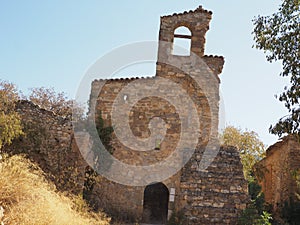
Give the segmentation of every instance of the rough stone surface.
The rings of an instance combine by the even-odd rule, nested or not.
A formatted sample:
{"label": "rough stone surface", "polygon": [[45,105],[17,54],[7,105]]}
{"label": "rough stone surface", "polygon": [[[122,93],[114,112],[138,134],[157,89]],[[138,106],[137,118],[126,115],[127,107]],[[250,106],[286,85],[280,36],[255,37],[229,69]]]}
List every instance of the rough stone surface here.
{"label": "rough stone surface", "polygon": [[[178,173],[164,181],[160,181],[170,190],[175,189],[175,197],[174,202],[169,202],[169,216],[174,212],[182,211],[186,217],[188,224],[236,224],[239,213],[245,208],[248,201],[247,184],[245,180],[238,152],[233,148],[221,147],[208,168],[201,170],[199,164],[209,142],[213,142],[212,146],[217,146],[219,106],[219,80],[218,76],[222,70],[224,62],[223,57],[204,55],[205,34],[208,29],[212,13],[199,8],[194,11],[162,17],[159,36],[159,40],[165,42],[159,44],[156,76],[149,78],[142,78],[103,80],[95,80],[92,84],[92,90],[90,98],[92,113],[96,113],[100,111],[106,125],[113,126],[112,117],[112,110],[120,92],[133,81],[136,87],[132,92],[138,89],[139,85],[146,88],[156,88],[161,77],[167,79],[179,85],[180,88],[186,91],[193,102],[198,114],[201,134],[191,134],[190,139],[198,139],[196,150],[189,162]],[[164,98],[152,97],[141,98],[128,113],[130,127],[134,135],[141,138],[146,138],[150,136],[149,123],[155,116],[161,118],[165,121],[167,129],[166,135],[160,144],[159,152],[154,150],[143,152],[134,150],[121,143],[117,137],[113,135],[114,157],[130,165],[144,166],[163,160],[173,152],[180,138],[181,121],[176,108],[164,99],[169,99],[177,95],[177,90],[170,89],[167,94],[158,88],[154,92],[159,96],[164,94]],[[124,214],[139,221],[143,220],[144,212],[143,203],[145,186],[132,187],[115,183],[102,178],[102,182],[97,183],[96,188],[97,196],[101,196],[100,203],[119,215]],[[181,26],[186,26],[191,32],[191,56],[180,56],[172,55],[172,45],[174,38],[174,30]],[[205,64],[200,63],[192,57],[193,53]],[[214,153],[214,149],[208,149],[208,155]],[[192,78],[191,74],[200,79],[200,82]],[[123,110],[122,105],[118,105],[118,110]],[[124,105],[126,105],[126,96],[124,94]],[[181,67],[172,66],[174,62]],[[188,112],[183,118],[189,118]],[[196,121],[188,121],[192,124]]]}
{"label": "rough stone surface", "polygon": [[[151,119],[158,117],[164,120],[167,128],[166,134],[159,144],[159,150],[143,151],[135,151],[121,143],[113,132],[114,157],[129,165],[144,166],[166,159],[173,152],[179,141],[182,124],[192,124],[199,123],[200,135],[196,133],[191,133],[186,141],[197,140],[194,154],[185,166],[174,175],[163,181],[157,180],[166,186],[169,192],[168,218],[173,213],[181,211],[187,219],[187,224],[193,225],[200,224],[235,224],[239,213],[245,208],[248,201],[247,184],[243,176],[243,170],[238,153],[235,148],[225,147],[214,149],[217,145],[219,106],[219,80],[218,76],[222,70],[224,62],[223,57],[204,55],[205,34],[208,29],[212,13],[200,8],[193,11],[161,17],[161,25],[159,40],[165,42],[159,44],[156,73],[154,77],[145,79],[95,80],[92,84],[90,103],[91,114],[101,112],[105,125],[112,125],[111,114],[113,104],[119,93],[127,84],[136,81],[137,89],[140,84],[147,90],[159,85],[160,78],[167,79],[174,83],[191,98],[198,116],[196,122],[187,111],[180,119],[176,107],[164,99],[175,97],[181,99],[176,90],[170,89],[168,93],[162,93],[164,98],[149,96],[137,102],[128,115],[130,128],[135,136],[146,139],[150,134],[148,127]],[[30,135],[21,138],[13,143],[6,151],[14,153],[25,153],[39,164],[43,170],[53,175],[52,179],[59,189],[81,193],[84,180],[86,164],[83,159],[75,142],[71,119],[59,117],[26,101],[18,103],[17,109],[21,115],[24,126]],[[146,186],[127,186],[110,181],[100,175],[93,189],[92,198],[95,207],[100,207],[111,213],[132,221],[143,221],[147,216],[144,206],[144,193]],[[172,45],[174,38],[174,30],[180,26],[184,26],[190,29],[192,34],[191,41],[191,55],[196,54],[197,60],[191,56],[180,57],[172,55]],[[89,136],[82,131],[76,139],[87,154],[92,145]],[[215,153],[217,157],[211,157],[208,168],[201,168],[199,161]],[[122,176],[123,171],[116,171],[116,176]],[[154,91],[159,94],[162,90],[158,88]],[[137,178],[132,177],[132,182],[138,182]],[[172,62],[181,67],[171,66]],[[214,143],[206,148],[210,142]],[[171,162],[175,166],[178,162]],[[123,111],[122,107],[117,110]]]}
{"label": "rough stone surface", "polygon": [[256,175],[259,181],[263,191],[265,195],[265,201],[271,205],[275,216],[280,216],[283,208],[285,204],[289,205],[292,201],[299,202],[295,194],[298,190],[298,188],[294,176],[295,172],[300,172],[300,145],[299,141],[296,137],[290,136],[286,136],[280,141],[271,146],[267,149],[267,153],[265,158],[255,165],[256,171]]}
{"label": "rough stone surface", "polygon": [[3,149],[10,154],[15,154],[22,153],[26,155],[40,166],[49,179],[53,181],[59,190],[64,191],[66,190],[71,191],[77,194],[82,192],[82,188],[84,177],[84,172],[86,164],[78,150],[74,137],[71,119],[58,116],[51,112],[43,109],[36,105],[28,101],[19,101],[16,106],[16,111],[20,114],[22,121],[22,125],[26,134],[26,135],[14,140],[13,144]]}

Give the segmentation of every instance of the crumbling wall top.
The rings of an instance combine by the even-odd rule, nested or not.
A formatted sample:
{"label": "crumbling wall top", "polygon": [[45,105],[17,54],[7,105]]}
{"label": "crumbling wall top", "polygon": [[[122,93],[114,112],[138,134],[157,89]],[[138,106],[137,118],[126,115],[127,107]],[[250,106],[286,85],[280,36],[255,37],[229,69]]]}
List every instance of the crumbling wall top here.
{"label": "crumbling wall top", "polygon": [[183,13],[175,13],[171,15],[162,16],[161,18],[163,18],[175,16],[179,16],[193,13],[206,13],[208,15],[212,15],[212,11],[210,11],[203,9],[202,5],[201,7],[200,5],[197,9],[188,11],[184,11]]}

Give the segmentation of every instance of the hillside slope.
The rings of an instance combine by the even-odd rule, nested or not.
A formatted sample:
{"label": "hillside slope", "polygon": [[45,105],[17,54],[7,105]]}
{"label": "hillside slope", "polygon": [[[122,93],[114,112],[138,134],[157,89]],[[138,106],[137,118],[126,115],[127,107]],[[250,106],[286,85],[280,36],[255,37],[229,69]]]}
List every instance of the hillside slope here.
{"label": "hillside slope", "polygon": [[3,159],[0,159],[0,208],[4,208],[4,213],[0,213],[0,224],[9,225],[79,225],[108,225],[110,220],[104,213],[98,213],[98,214],[90,212],[84,202],[78,197],[66,195],[56,191],[55,186],[46,181],[41,170],[34,164],[22,156],[17,155]]}

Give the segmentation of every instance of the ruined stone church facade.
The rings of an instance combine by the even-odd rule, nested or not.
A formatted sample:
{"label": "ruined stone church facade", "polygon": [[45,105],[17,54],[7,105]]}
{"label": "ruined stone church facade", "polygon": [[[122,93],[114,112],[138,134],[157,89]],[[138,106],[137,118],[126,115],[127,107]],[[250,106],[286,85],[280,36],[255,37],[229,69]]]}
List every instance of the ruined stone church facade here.
{"label": "ruined stone church facade", "polygon": [[[173,215],[181,213],[187,218],[186,224],[235,224],[239,214],[246,206],[248,200],[247,187],[238,153],[234,148],[218,146],[219,86],[219,75],[222,71],[224,60],[222,56],[208,56],[204,55],[205,35],[209,28],[212,13],[200,7],[193,11],[161,17],[157,65],[155,77],[146,78],[136,78],[101,80],[96,80],[92,83],[91,102],[90,108],[94,109],[96,114],[100,112],[107,126],[117,126],[112,115],[115,102],[120,100],[124,102],[118,104],[118,110],[125,113],[118,115],[120,120],[127,117],[132,134],[140,138],[147,138],[151,135],[149,124],[153,118],[160,117],[165,123],[166,133],[163,139],[153,139],[154,145],[150,151],[138,151],[129,147],[113,135],[114,157],[119,160],[131,166],[145,166],[165,160],[174,152],[182,134],[182,130],[185,122],[189,128],[194,124],[199,124],[200,133],[190,133],[187,142],[197,139],[194,153],[184,166],[172,176],[164,180],[160,180],[159,173],[164,173],[167,168],[152,174],[147,172],[141,177],[132,176],[126,185],[103,178],[94,188],[95,198],[99,197],[98,201],[120,215],[125,215],[146,223],[164,223]],[[191,98],[198,116],[198,121],[192,121],[196,118],[189,118],[191,112],[188,110],[181,115],[176,111],[176,107],[167,100],[180,96],[179,92],[168,85],[166,93],[164,87],[160,85],[165,79],[176,84],[181,89]],[[188,54],[178,55],[174,53],[174,44],[176,39],[182,39],[189,40],[190,47]],[[131,172],[116,169],[113,162],[111,169],[116,177],[125,177]],[[126,105],[132,97],[136,103],[126,114]],[[154,89],[153,94],[139,98],[148,89]],[[133,83],[134,88],[127,93],[121,91]],[[190,32],[183,34],[176,32],[184,28]],[[199,169],[199,162],[209,166]],[[178,151],[184,156],[185,156],[184,148]],[[154,178],[146,184],[148,176]],[[130,139],[130,135],[124,134],[126,139]],[[175,159],[173,166],[180,162]],[[183,103],[180,107],[189,107]],[[205,164],[205,156],[209,162]],[[188,117],[187,121],[181,120]]]}
{"label": "ruined stone church facade", "polygon": [[[151,95],[139,99],[133,107],[123,116],[127,117],[130,129],[133,135],[141,139],[147,139],[151,134],[149,125],[153,119],[158,118],[164,121],[165,135],[153,139],[153,149],[146,151],[138,151],[127,146],[118,139],[115,131],[112,135],[113,157],[127,165],[138,167],[148,166],[161,161],[167,160],[169,156],[176,155],[167,168],[161,169],[154,173],[143,172],[142,176],[132,176],[125,170],[116,170],[116,165],[112,162],[110,169],[117,178],[130,177],[128,184],[120,183],[99,175],[97,182],[93,187],[92,194],[92,201],[95,206],[103,209],[111,214],[126,219],[146,223],[164,223],[173,216],[183,215],[186,220],[185,224],[195,225],[202,224],[236,224],[240,212],[245,208],[248,201],[247,183],[244,178],[242,166],[239,155],[236,149],[231,147],[219,147],[218,142],[219,90],[219,75],[222,71],[224,60],[221,56],[208,56],[204,55],[205,35],[209,28],[212,13],[200,7],[193,11],[161,17],[158,56],[155,76],[148,78],[142,78],[99,80],[93,81],[90,99],[90,107],[96,115],[100,112],[106,126],[112,126],[117,129],[112,119],[112,109],[117,97],[124,101],[117,106],[120,112],[126,112],[126,103],[132,99],[131,92],[118,96],[130,84],[136,85],[136,89],[143,87],[145,91],[152,90],[156,95]],[[71,190],[76,194],[82,193],[85,177],[85,170],[88,165],[82,155],[82,147],[87,155],[91,149],[89,140],[85,143],[86,138],[82,134],[82,141],[74,137],[73,126],[71,119],[58,116],[26,101],[20,101],[17,106],[17,110],[20,114],[28,135],[17,140],[7,149],[8,152],[21,153],[26,153],[32,160],[36,161],[55,183],[59,190]],[[188,40],[190,46],[189,53],[183,56],[174,54],[174,43],[176,39]],[[195,142],[195,146],[192,150],[192,155],[187,157],[186,148],[182,147],[174,154],[184,134],[185,142],[182,146]],[[161,179],[160,175],[173,168],[182,163],[183,166],[165,179]],[[186,98],[181,98],[180,93],[185,93],[192,102],[191,108],[185,104]],[[179,106],[173,105],[171,99],[182,99]],[[190,33],[178,33],[178,28],[185,27]],[[193,133],[188,130],[196,125],[197,132]],[[170,86],[162,86],[166,80],[173,84]],[[197,118],[190,115],[192,111],[196,113]],[[177,87],[181,92],[171,87]]]}

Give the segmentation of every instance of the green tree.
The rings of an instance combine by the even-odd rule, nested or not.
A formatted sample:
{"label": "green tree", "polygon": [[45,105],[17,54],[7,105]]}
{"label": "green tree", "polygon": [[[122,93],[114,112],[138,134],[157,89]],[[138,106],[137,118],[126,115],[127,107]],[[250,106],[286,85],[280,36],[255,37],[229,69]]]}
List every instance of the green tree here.
{"label": "green tree", "polygon": [[266,57],[269,62],[278,61],[282,62],[282,70],[280,74],[282,76],[290,77],[290,85],[285,87],[283,92],[278,97],[279,101],[283,102],[290,113],[283,117],[274,125],[270,127],[270,132],[281,136],[286,133],[289,134],[297,134],[300,138],[300,65],[300,41],[300,9],[299,11],[300,0],[283,0],[278,11],[269,16],[259,16],[254,19],[254,30],[253,30],[255,45],[256,48],[262,50],[267,54]]}
{"label": "green tree", "polygon": [[261,160],[265,155],[265,147],[262,141],[259,140],[258,134],[253,131],[243,131],[240,129],[236,128],[232,126],[227,126],[224,130],[220,136],[221,144],[225,145],[234,146],[237,148],[240,154],[242,165],[243,163],[244,174],[246,179],[249,180],[254,164]]}
{"label": "green tree", "polygon": [[18,92],[14,84],[4,81],[0,81],[0,150],[4,145],[8,144],[11,144],[12,140],[17,137],[23,134],[22,127],[20,119],[20,115],[15,111],[15,105],[19,98]]}

